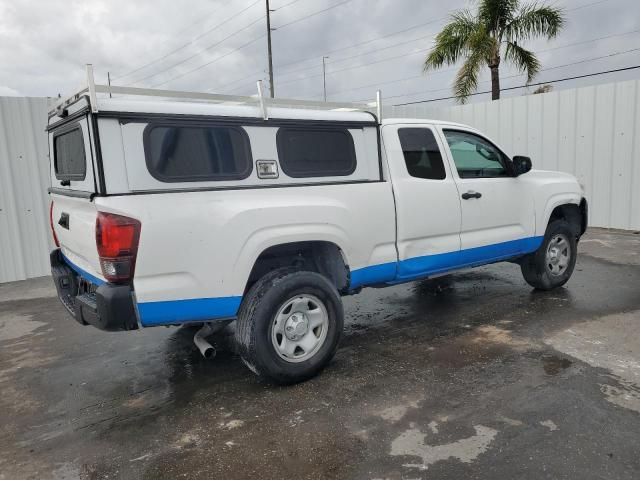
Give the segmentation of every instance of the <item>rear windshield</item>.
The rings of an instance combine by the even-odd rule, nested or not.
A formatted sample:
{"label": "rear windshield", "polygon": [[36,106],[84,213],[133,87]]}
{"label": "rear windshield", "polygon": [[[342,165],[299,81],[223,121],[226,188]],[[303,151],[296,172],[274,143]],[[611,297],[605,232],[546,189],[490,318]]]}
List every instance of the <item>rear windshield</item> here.
{"label": "rear windshield", "polygon": [[62,180],[84,180],[86,175],[86,164],[84,144],[81,128],[77,127],[76,128],[54,136],[54,163],[56,178]]}
{"label": "rear windshield", "polygon": [[145,128],[144,140],[146,161],[149,172],[157,179],[164,182],[205,181],[237,180],[247,178],[252,170],[252,158],[248,136],[242,128],[222,125],[209,125],[197,126],[151,124]]}
{"label": "rear windshield", "polygon": [[356,157],[353,137],[347,129],[337,128],[328,129],[324,128],[284,127],[277,132],[277,146],[279,158],[282,169],[288,176],[296,178],[312,177],[343,176],[351,175],[356,170]]}

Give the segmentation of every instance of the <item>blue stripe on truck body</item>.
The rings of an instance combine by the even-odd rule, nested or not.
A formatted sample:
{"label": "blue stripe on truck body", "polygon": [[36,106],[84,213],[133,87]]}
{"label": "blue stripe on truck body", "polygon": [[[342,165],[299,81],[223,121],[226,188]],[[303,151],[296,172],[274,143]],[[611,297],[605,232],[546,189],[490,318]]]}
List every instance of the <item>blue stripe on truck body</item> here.
{"label": "blue stripe on truck body", "polygon": [[140,323],[144,326],[151,326],[215,320],[227,318],[232,318],[236,316],[242,299],[241,295],[230,297],[204,298],[179,300],[137,303],[137,307],[140,319]]}
{"label": "blue stripe on truck body", "polygon": [[65,255],[61,252],[63,258],[66,264],[80,276],[89,282],[99,286],[108,282],[99,278],[91,274],[83,269],[79,267],[75,264]]}
{"label": "blue stripe on truck body", "polygon": [[366,267],[352,271],[350,288],[356,288],[376,284],[397,284],[455,270],[488,264],[513,258],[536,251],[542,243],[543,237],[537,236],[485,246],[471,248],[453,252],[416,257],[396,262]]}
{"label": "blue stripe on truck body", "polygon": [[[351,280],[350,287],[353,289],[369,285],[402,283],[450,271],[502,261],[536,251],[543,242],[543,236],[538,236],[452,252],[416,257],[400,261],[369,266],[351,271]],[[242,300],[242,296],[188,299],[137,303],[137,308],[141,325],[145,327],[217,320],[236,317]],[[106,283],[78,267],[65,257],[65,261],[80,275],[95,284],[100,285]]]}

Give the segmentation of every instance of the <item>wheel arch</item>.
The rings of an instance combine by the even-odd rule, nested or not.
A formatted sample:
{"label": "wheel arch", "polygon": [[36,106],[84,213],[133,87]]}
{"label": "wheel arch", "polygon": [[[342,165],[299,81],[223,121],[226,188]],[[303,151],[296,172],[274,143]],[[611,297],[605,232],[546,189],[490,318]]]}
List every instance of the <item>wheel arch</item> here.
{"label": "wheel arch", "polygon": [[271,270],[285,266],[295,266],[317,272],[325,276],[335,285],[339,292],[346,293],[350,282],[350,266],[347,250],[348,242],[342,230],[324,227],[322,232],[309,232],[302,234],[286,234],[286,228],[279,230],[278,235],[269,235],[264,232],[259,232],[247,241],[239,256],[241,263],[237,264],[235,270],[236,281],[245,294],[256,280]]}
{"label": "wheel arch", "polygon": [[573,228],[577,239],[584,234],[586,230],[588,221],[588,208],[586,200],[582,199],[579,204],[571,203],[565,203],[555,206],[549,215],[545,227],[555,220],[563,220],[568,222]]}
{"label": "wheel arch", "polygon": [[574,227],[576,237],[580,237],[586,230],[587,224],[588,209],[586,199],[580,197],[572,194],[559,194],[548,200],[545,210],[543,221],[538,227],[538,234],[543,235],[550,222],[559,219],[565,220]]}

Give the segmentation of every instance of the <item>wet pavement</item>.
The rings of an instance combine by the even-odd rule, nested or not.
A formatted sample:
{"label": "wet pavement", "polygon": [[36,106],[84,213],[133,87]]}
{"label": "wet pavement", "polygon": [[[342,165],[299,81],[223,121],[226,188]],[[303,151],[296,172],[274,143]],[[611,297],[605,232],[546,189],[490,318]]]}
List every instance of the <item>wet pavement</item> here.
{"label": "wet pavement", "polygon": [[126,333],[106,333],[76,324],[54,297],[47,278],[0,286],[0,480],[137,478],[152,479],[330,478],[387,479],[531,478],[640,479],[640,235],[593,230],[584,240],[574,276],[566,287],[553,292],[536,292],[527,286],[515,264],[498,264],[432,280],[382,289],[368,289],[346,300],[346,331],[334,362],[317,378],[293,387],[275,387],[258,380],[234,354],[230,336],[232,326],[215,338],[219,351],[215,360],[203,360],[191,342],[192,329],[158,328]]}

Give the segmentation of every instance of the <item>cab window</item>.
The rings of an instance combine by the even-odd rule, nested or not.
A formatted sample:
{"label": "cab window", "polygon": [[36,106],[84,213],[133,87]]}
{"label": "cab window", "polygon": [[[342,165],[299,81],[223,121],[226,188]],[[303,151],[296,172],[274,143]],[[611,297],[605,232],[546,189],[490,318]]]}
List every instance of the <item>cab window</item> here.
{"label": "cab window", "polygon": [[446,176],[444,165],[441,153],[433,133],[429,128],[399,128],[398,133],[408,173],[413,177],[425,179],[438,180],[444,180]]}
{"label": "cab window", "polygon": [[472,133],[462,131],[445,129],[443,131],[460,178],[489,178],[510,176],[508,168],[508,159],[502,152],[484,138]]}

